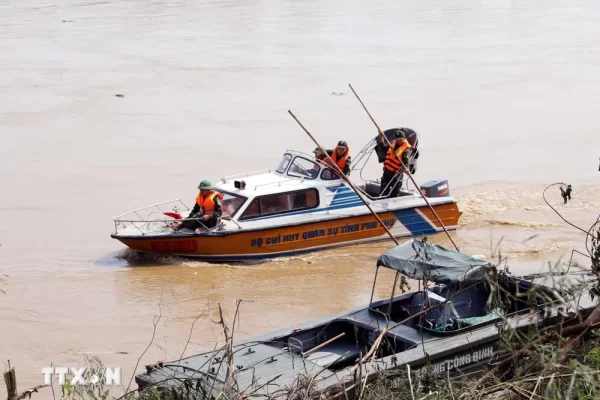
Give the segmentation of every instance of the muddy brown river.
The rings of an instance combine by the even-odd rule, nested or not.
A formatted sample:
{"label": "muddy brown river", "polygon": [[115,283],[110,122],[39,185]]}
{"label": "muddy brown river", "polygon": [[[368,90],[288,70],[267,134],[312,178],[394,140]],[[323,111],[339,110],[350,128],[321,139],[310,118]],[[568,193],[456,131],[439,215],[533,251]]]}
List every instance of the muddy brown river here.
{"label": "muddy brown river", "polygon": [[[0,274],[0,358],[16,366],[19,390],[43,383],[42,367],[81,365],[84,354],[99,357],[106,365],[122,367],[125,387],[153,334],[153,322],[158,319],[154,341],[136,369],[141,373],[144,364],[207,350],[221,340],[215,305],[220,302],[231,321],[237,299],[243,299],[235,338],[240,339],[367,303],[377,256],[393,245],[390,241],[342,248],[252,265],[214,265],[175,258],[139,257],[110,238],[113,217],[130,209],[178,197],[191,204],[200,180],[276,166],[285,149],[310,151],[315,147],[286,112],[290,108],[323,144],[330,147],[343,138],[355,155],[377,132],[346,84],[352,83],[383,128],[406,126],[420,132],[424,145],[416,181],[446,177],[463,213],[459,230],[451,235],[464,253],[489,257],[497,245],[514,273],[540,270],[584,248],[582,233],[568,226],[544,202],[541,195],[547,184],[564,181],[573,185],[573,201],[563,206],[557,187],[548,191],[548,200],[570,221],[588,229],[600,211],[600,139],[598,113],[600,93],[600,3],[596,0],[512,0],[434,2],[237,0],[211,1],[0,1]],[[392,282],[386,272],[377,288],[377,297],[388,296]],[[438,235],[429,239],[450,247],[448,238]],[[381,170],[370,170],[370,178],[378,178]]]}

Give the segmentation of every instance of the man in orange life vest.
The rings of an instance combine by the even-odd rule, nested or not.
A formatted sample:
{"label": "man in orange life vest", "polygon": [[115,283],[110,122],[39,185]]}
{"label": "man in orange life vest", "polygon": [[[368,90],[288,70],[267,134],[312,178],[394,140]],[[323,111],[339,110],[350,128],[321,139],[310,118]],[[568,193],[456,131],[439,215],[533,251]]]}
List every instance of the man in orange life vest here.
{"label": "man in orange life vest", "polygon": [[[398,193],[402,186],[402,181],[403,175],[401,172],[397,177],[396,175],[400,170],[405,171],[410,161],[409,157],[410,151],[412,147],[406,139],[403,131],[396,131],[396,138],[387,149],[386,157],[384,162],[383,173],[381,180],[380,196],[391,197],[397,197]],[[379,145],[385,146],[383,140]],[[401,164],[398,158],[403,162]]]}
{"label": "man in orange life vest", "polygon": [[185,228],[195,230],[203,225],[207,228],[212,228],[216,226],[220,217],[222,216],[222,203],[223,195],[213,190],[211,183],[207,180],[203,180],[198,187],[199,191],[195,204],[188,217],[179,225],[172,225],[172,229],[177,231]]}
{"label": "man in orange life vest", "polygon": [[[346,142],[344,141],[339,141],[337,147],[333,150],[326,150],[327,154],[330,156],[334,163],[338,165],[338,166],[347,177],[350,173],[351,160],[350,151]],[[330,164],[331,162],[321,150],[317,147],[314,151],[316,158],[322,161],[327,164]]]}

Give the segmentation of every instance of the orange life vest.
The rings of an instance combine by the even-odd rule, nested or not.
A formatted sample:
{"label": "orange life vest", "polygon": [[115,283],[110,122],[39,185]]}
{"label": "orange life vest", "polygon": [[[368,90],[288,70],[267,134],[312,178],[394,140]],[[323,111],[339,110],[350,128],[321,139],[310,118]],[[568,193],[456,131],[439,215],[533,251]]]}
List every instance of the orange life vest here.
{"label": "orange life vest", "polygon": [[222,201],[223,197],[221,193],[211,190],[211,192],[208,196],[204,197],[202,196],[201,192],[199,192],[195,202],[202,208],[204,214],[210,214],[214,213],[215,207],[215,203],[214,198],[219,197]]}
{"label": "orange life vest", "polygon": [[348,147],[347,147],[345,152],[344,152],[342,156],[338,156],[337,149],[338,148],[334,149],[332,156],[331,154],[331,158],[336,165],[343,171],[346,166],[347,160],[347,159],[350,155],[350,151]]}
{"label": "orange life vest", "polygon": [[395,172],[399,171],[402,165],[401,160],[402,160],[402,156],[405,150],[412,148],[412,147],[406,139],[402,139],[401,143],[398,147],[398,140],[394,140],[391,145],[387,152],[386,158],[384,162],[384,168],[391,172]]}

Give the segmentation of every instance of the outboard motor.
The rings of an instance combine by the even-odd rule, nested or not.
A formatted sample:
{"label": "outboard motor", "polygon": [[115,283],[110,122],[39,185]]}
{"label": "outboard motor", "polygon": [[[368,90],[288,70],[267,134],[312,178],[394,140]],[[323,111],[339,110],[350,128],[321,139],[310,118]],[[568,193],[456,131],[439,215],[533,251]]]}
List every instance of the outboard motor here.
{"label": "outboard motor", "polygon": [[446,197],[450,196],[449,186],[447,180],[430,180],[430,181],[423,183],[420,187],[421,192],[424,196],[428,198],[441,197]]}
{"label": "outboard motor", "polygon": [[[410,161],[409,169],[411,174],[416,174],[417,160],[419,157],[419,138],[417,133],[413,129],[401,127],[403,128],[394,128],[386,130],[383,132],[390,143],[396,139],[396,133],[399,131],[403,132],[407,140],[412,147],[409,157]],[[375,148],[379,163],[383,163],[385,160],[387,152],[386,147],[379,136],[377,138],[377,144]]]}

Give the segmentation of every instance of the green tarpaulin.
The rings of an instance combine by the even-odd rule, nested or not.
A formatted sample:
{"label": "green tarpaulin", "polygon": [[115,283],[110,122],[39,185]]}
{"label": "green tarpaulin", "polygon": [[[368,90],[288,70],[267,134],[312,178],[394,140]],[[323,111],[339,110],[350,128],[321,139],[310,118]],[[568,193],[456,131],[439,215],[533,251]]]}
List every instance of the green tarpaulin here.
{"label": "green tarpaulin", "polygon": [[425,278],[436,283],[452,283],[477,280],[483,279],[486,273],[495,267],[487,261],[477,258],[422,240],[412,239],[382,254],[377,261],[377,266],[381,266],[396,270],[413,279],[421,279]]}

